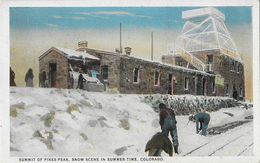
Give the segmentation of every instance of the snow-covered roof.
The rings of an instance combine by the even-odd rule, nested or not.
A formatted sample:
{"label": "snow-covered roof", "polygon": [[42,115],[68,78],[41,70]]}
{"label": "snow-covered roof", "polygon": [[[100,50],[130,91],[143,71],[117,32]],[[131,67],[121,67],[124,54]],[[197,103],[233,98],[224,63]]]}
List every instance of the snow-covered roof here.
{"label": "snow-covered roof", "polygon": [[216,75],[208,73],[207,72],[193,69],[180,66],[176,65],[169,64],[161,62],[162,61],[157,61],[151,60],[144,58],[136,56],[130,55],[132,56],[126,55],[121,55],[125,57],[133,58],[141,60],[152,63],[157,64],[164,66],[172,67],[172,68],[188,72],[198,73],[203,75],[214,76]]}
{"label": "snow-covered roof", "polygon": [[39,57],[41,58],[46,55],[52,50],[54,50],[58,52],[64,56],[69,59],[87,59],[96,60],[100,60],[99,58],[92,55],[88,53],[74,50],[65,48],[57,47],[53,47],[48,50],[42,55]]}
{"label": "snow-covered roof", "polygon": [[73,57],[80,58],[85,58],[95,60],[100,60],[100,59],[92,55],[85,52],[76,51],[71,49],[62,48],[60,47],[56,47],[56,49],[59,49],[57,50],[62,51],[67,58],[75,58]]}

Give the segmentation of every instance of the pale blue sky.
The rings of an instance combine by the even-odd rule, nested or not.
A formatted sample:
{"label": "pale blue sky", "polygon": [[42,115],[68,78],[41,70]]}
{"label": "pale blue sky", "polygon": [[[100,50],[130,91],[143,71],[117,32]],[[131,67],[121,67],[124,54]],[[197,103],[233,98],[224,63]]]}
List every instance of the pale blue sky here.
{"label": "pale blue sky", "polygon": [[[38,72],[38,57],[52,46],[64,47],[76,50],[78,41],[87,40],[90,48],[108,51],[113,51],[119,47],[119,25],[121,21],[123,26],[122,35],[122,47],[131,46],[133,55],[149,59],[151,51],[151,32],[154,32],[154,60],[160,60],[161,56],[168,53],[168,45],[173,44],[180,33],[184,23],[181,17],[182,11],[193,9],[195,7],[101,7],[33,7],[29,8],[13,7],[10,10],[10,35],[11,57],[11,66],[16,72],[16,83],[21,86],[24,85],[24,74],[30,66],[36,72]],[[217,7],[226,17],[225,23],[234,40],[245,63],[246,74],[245,74],[247,93],[247,97],[252,96],[252,32],[251,7]],[[27,58],[27,62],[24,62],[24,58]]]}
{"label": "pale blue sky", "polygon": [[[109,29],[118,28],[120,21],[124,26],[124,28],[145,28],[168,29],[181,29],[184,23],[181,17],[182,11],[193,9],[195,7],[30,7],[32,8],[24,7],[12,7],[10,10],[10,23],[11,29],[42,29],[52,27],[63,29]],[[227,26],[231,27],[236,25],[251,24],[251,7],[217,7],[225,16]]]}

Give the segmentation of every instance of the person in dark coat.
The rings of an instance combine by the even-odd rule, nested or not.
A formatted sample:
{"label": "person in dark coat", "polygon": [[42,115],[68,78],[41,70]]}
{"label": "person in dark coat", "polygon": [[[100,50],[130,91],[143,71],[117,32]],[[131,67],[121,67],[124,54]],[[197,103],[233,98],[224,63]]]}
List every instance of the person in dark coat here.
{"label": "person in dark coat", "polygon": [[15,79],[15,74],[11,67],[10,68],[10,86],[16,86]]}
{"label": "person in dark coat", "polygon": [[47,76],[45,71],[44,70],[41,74],[40,72],[40,87],[44,87],[45,89],[46,85]]}
{"label": "person in dark coat", "polygon": [[84,78],[82,74],[82,71],[80,71],[80,74],[78,78],[78,84],[77,88],[83,89],[84,87],[84,83],[83,85],[84,79]]}
{"label": "person in dark coat", "polygon": [[34,75],[33,74],[33,70],[30,68],[27,72],[25,76],[25,80],[27,88],[28,87],[33,87],[33,81]]}
{"label": "person in dark coat", "polygon": [[199,130],[202,130],[202,135],[205,136],[206,136],[207,132],[208,125],[210,121],[210,115],[208,113],[204,112],[201,112],[194,115],[191,115],[189,118],[189,120],[197,122],[196,123],[196,132],[197,134],[201,131]]}
{"label": "person in dark coat", "polygon": [[172,144],[169,138],[162,134],[163,133],[158,132],[148,141],[145,148],[145,152],[149,151],[148,156],[161,156],[161,152],[164,151],[170,155],[168,156],[172,156],[173,154],[173,149]]}
{"label": "person in dark coat", "polygon": [[178,142],[177,129],[177,125],[176,127],[177,122],[175,118],[175,114],[173,110],[166,107],[166,105],[162,103],[160,103],[159,106],[160,112],[159,116],[160,120],[159,122],[161,126],[162,132],[162,134],[168,137],[169,131],[172,138],[173,145],[175,153],[178,153]]}

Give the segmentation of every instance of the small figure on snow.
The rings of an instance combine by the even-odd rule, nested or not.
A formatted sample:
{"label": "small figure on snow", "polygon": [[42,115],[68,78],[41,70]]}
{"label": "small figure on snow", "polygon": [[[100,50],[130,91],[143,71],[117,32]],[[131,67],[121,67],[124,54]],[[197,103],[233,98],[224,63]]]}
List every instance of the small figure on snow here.
{"label": "small figure on snow", "polygon": [[170,132],[172,139],[174,149],[175,153],[179,154],[178,153],[178,142],[177,129],[177,125],[176,127],[177,122],[175,118],[175,114],[173,110],[166,107],[166,105],[162,103],[159,104],[160,113],[159,115],[160,119],[159,123],[160,123],[162,131],[162,134],[168,137],[169,132]]}
{"label": "small figure on snow", "polygon": [[15,79],[15,74],[11,67],[10,68],[10,86],[16,86]]}
{"label": "small figure on snow", "polygon": [[34,75],[33,74],[33,70],[30,68],[27,72],[25,76],[25,80],[27,88],[28,87],[33,87],[33,81]]}
{"label": "small figure on snow", "polygon": [[44,72],[40,73],[39,77],[40,83],[40,87],[44,87],[45,89],[46,85],[47,76],[45,71],[42,71]]}
{"label": "small figure on snow", "polygon": [[80,74],[78,78],[78,84],[77,88],[82,89],[84,88],[84,83],[83,85],[84,79],[83,75],[82,72],[83,74],[82,70],[80,70]]}
{"label": "small figure on snow", "polygon": [[210,121],[210,115],[208,113],[204,112],[201,112],[194,115],[191,115],[189,118],[190,121],[195,121],[196,123],[196,132],[197,134],[201,131],[199,130],[202,130],[202,133],[201,134],[205,136],[206,136],[207,132],[208,125]]}
{"label": "small figure on snow", "polygon": [[148,141],[146,145],[145,152],[149,151],[148,156],[161,156],[161,152],[164,151],[170,155],[168,156],[172,156],[173,154],[173,149],[172,144],[169,138],[161,133],[158,132]]}

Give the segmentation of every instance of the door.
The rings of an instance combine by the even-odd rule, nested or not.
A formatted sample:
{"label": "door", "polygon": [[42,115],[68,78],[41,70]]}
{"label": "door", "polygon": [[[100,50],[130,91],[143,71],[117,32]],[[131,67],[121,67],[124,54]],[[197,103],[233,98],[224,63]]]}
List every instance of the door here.
{"label": "door", "polygon": [[198,77],[196,76],[193,77],[194,83],[195,89],[194,87],[195,91],[194,92],[196,96],[198,93],[198,86],[197,88],[198,81]]}
{"label": "door", "polygon": [[171,74],[169,74],[168,83],[168,94],[169,94],[173,95],[174,93],[174,85],[175,81],[173,75]]}
{"label": "door", "polygon": [[203,78],[203,86],[202,91],[203,95],[206,95],[206,80],[207,79]]}
{"label": "door", "polygon": [[49,79],[50,87],[56,87],[56,81],[57,71],[57,67],[56,63],[50,63],[49,66]]}

